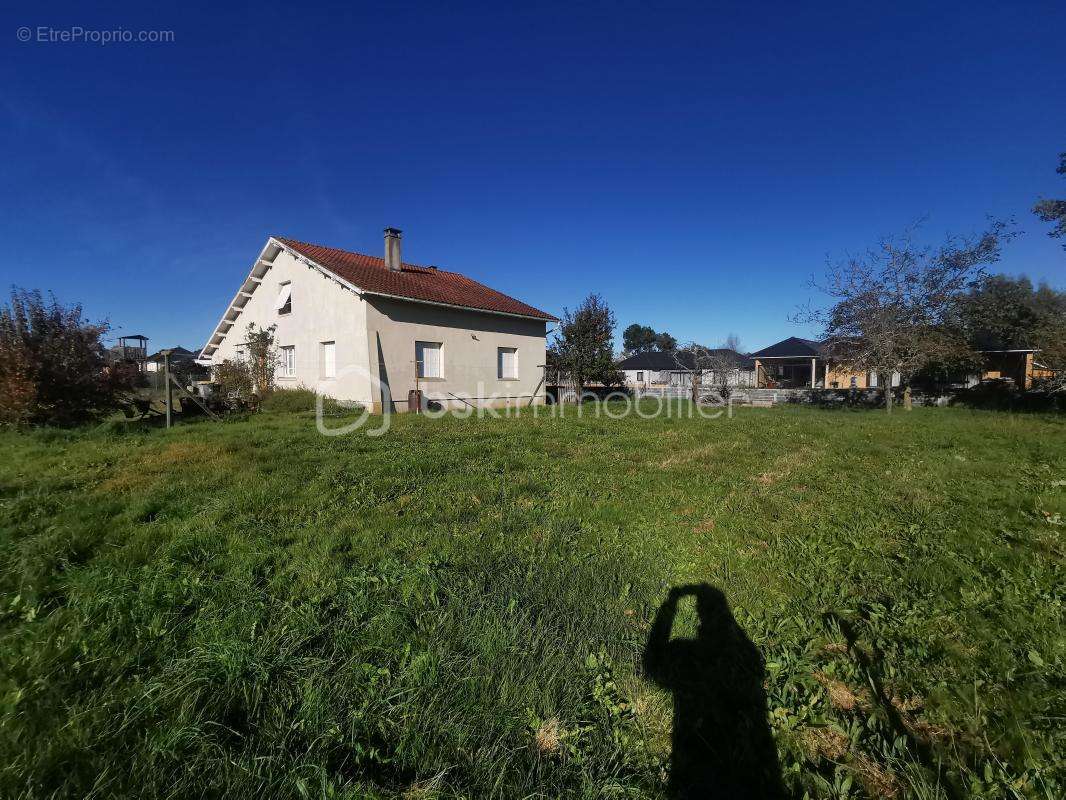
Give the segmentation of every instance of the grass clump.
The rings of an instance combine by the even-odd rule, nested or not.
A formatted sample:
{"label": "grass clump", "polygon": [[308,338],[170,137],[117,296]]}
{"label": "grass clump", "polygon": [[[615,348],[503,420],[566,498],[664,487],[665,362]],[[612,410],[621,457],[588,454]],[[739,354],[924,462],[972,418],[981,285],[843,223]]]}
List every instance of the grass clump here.
{"label": "grass clump", "polygon": [[[604,418],[439,419],[399,416],[386,437],[320,437],[305,409],[117,436],[91,430],[0,435],[0,795],[9,796],[646,797],[666,797],[671,747],[671,697],[643,676],[640,664],[651,621],[671,586],[706,581],[727,596],[737,622],[765,660],[766,715],[788,791],[812,797],[1054,797],[1062,793],[1064,651],[1061,519],[1066,509],[1066,438],[1062,419],[937,408],[896,415],[791,408],[740,411],[735,420]],[[689,607],[679,611],[679,634],[692,635],[696,619]]]}
{"label": "grass clump", "polygon": [[[262,398],[260,405],[260,410],[268,412],[283,412],[287,413],[306,412],[313,412],[317,411],[318,395],[314,390],[305,388],[280,389],[276,388]],[[323,413],[332,416],[343,414],[360,412],[361,407],[355,404],[342,403],[327,395],[322,397],[322,405]]]}

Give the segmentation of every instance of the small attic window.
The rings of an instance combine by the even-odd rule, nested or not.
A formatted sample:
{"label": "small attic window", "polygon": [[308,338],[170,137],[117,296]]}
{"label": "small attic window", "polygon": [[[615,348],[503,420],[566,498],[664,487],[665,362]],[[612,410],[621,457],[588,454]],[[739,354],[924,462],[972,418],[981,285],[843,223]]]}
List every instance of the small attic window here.
{"label": "small attic window", "polygon": [[291,286],[291,282],[286,282],[279,285],[279,292],[276,299],[275,307],[279,314],[288,314],[292,312]]}

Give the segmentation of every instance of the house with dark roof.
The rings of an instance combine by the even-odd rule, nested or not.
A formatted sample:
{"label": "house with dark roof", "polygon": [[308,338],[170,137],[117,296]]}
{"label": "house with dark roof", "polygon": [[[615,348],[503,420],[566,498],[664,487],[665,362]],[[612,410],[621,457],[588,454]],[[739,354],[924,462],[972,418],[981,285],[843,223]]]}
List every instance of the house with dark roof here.
{"label": "house with dark roof", "polygon": [[[172,348],[169,348],[169,362],[171,366],[178,366],[185,367],[189,365],[195,365],[199,354],[180,346]],[[163,371],[163,364],[164,360],[163,349],[148,356],[146,360],[146,372],[159,372]]]}
{"label": "house with dark roof", "polygon": [[[695,361],[689,352],[670,353],[659,351],[646,351],[633,354],[617,362],[617,368],[624,373],[626,385],[639,390],[664,387],[691,387]],[[708,385],[725,383],[731,386],[754,386],[754,360],[748,356],[729,349],[708,349],[714,363],[723,367],[723,376],[709,374],[700,379]]]}
{"label": "house with dark roof", "polygon": [[[852,388],[863,389],[883,386],[887,376],[880,376],[875,372],[852,371],[846,368],[833,359],[824,342],[796,337],[789,337],[752,354],[758,388]],[[971,386],[986,380],[1010,380],[1020,387],[1030,389],[1034,376],[1041,376],[1038,363],[1034,362],[1035,349],[1022,347],[1008,347],[1002,343],[977,342],[978,351],[984,356],[984,364],[981,370],[972,374],[946,376],[940,382],[960,386]],[[899,386],[902,378],[898,373],[892,373],[891,386]]]}
{"label": "house with dark roof", "polygon": [[[843,367],[830,356],[824,342],[796,337],[790,337],[751,354],[755,364],[756,384],[759,388],[852,388],[860,389],[876,388],[883,379],[875,372],[852,371]],[[892,386],[899,385],[900,375],[892,374]]]}
{"label": "house with dark roof", "polygon": [[545,402],[544,372],[546,328],[556,317],[454,271],[404,262],[401,258],[401,230],[384,229],[384,258],[273,236],[268,239],[201,352],[199,362],[209,366],[247,357],[245,337],[249,322],[259,327],[273,327],[279,358],[274,380],[279,387],[307,387],[339,400],[356,402],[375,410],[406,410],[410,391],[420,392],[425,400],[448,406],[495,406]]}

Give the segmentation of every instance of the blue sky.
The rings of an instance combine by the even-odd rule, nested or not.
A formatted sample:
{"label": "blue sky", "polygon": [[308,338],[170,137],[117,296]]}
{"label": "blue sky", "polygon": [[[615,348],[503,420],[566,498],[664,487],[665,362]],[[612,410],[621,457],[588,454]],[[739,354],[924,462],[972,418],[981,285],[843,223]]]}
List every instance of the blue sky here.
{"label": "blue sky", "polygon": [[[0,81],[0,209],[5,243],[0,283],[55,291],[64,302],[82,302],[90,318],[109,317],[117,332],[147,334],[153,347],[202,345],[269,233],[378,254],[386,224],[405,230],[405,259],[461,271],[553,313],[599,291],[616,311],[620,328],[634,321],[713,345],[732,330],[752,349],[807,331],[787,321],[828,255],[858,250],[924,216],[929,238],[980,228],[988,214],[1016,218],[1025,234],[1008,247],[1001,269],[1066,287],[1066,253],[1028,209],[1039,195],[1066,197],[1066,181],[1055,175],[1058,153],[1066,149],[1066,3],[1040,4],[637,4],[342,5],[334,9],[250,4],[219,11],[206,6],[43,4],[4,9]],[[161,44],[16,41],[19,28],[174,30],[174,42]]]}

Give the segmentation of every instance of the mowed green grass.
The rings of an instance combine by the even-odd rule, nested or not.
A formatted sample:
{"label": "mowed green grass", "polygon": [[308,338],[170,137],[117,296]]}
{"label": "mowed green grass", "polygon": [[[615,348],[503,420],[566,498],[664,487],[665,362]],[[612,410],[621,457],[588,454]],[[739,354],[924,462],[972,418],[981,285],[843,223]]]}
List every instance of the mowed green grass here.
{"label": "mowed green grass", "polygon": [[[725,592],[735,617],[765,658],[767,710],[786,786],[798,797],[1061,797],[1064,781],[1063,523],[1066,516],[1066,426],[1063,419],[936,408],[895,413],[743,408],[731,419],[548,417],[488,420],[398,417],[385,437],[322,437],[307,413],[264,413],[247,420],[123,434],[105,431],[0,433],[0,795],[34,797],[664,797],[670,757],[671,697],[640,676],[640,659],[652,617],[672,586],[706,581]],[[692,633],[694,612],[686,607],[679,633]]]}

